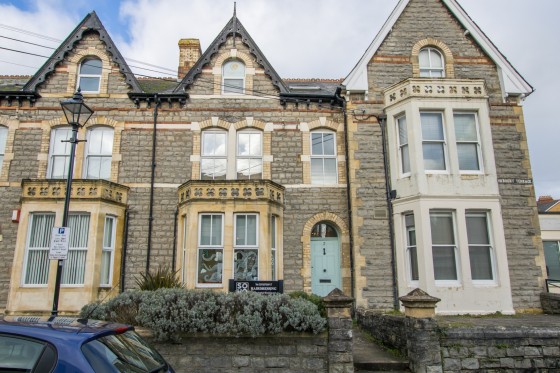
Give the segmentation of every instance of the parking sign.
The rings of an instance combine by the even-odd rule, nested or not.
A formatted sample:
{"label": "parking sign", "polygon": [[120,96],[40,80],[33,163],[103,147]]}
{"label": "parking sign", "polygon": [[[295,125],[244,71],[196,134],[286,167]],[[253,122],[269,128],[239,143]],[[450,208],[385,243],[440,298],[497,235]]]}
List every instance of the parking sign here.
{"label": "parking sign", "polygon": [[69,233],[70,231],[68,227],[54,227],[52,233],[51,237],[51,241],[49,253],[49,260],[66,260],[67,258],[69,247]]}

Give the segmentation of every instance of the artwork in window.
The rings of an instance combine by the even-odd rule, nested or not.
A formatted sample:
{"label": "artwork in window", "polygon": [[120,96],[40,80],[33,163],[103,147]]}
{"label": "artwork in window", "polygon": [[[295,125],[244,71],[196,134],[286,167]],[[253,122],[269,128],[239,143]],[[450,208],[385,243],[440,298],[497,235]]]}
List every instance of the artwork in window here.
{"label": "artwork in window", "polygon": [[102,60],[95,58],[85,58],[80,65],[79,71],[78,84],[78,88],[80,88],[82,92],[87,93],[98,93],[100,89],[100,85],[102,70]]}
{"label": "artwork in window", "polygon": [[258,281],[258,249],[234,249],[234,279],[240,281]]}
{"label": "artwork in window", "polygon": [[270,223],[271,245],[271,268],[272,272],[271,274],[271,278],[273,281],[276,280],[276,239],[277,241],[276,232],[276,220],[277,220],[275,215],[273,215],[272,214]]}
{"label": "artwork in window", "polygon": [[72,130],[68,126],[63,128],[56,128],[51,131],[51,139],[49,153],[49,157],[48,178],[57,179],[66,179],[68,171],[70,154],[71,145],[69,141],[72,136]]}
{"label": "artwork in window", "polygon": [[411,281],[417,281],[419,280],[417,252],[416,235],[414,218],[414,214],[406,214],[405,217],[405,222],[407,245],[407,253],[409,272],[409,277]]}
{"label": "artwork in window", "polygon": [[544,249],[547,277],[549,279],[560,280],[560,245],[559,241],[543,241],[543,245]]}
{"label": "artwork in window", "polygon": [[223,249],[199,249],[198,275],[197,284],[222,284],[223,260]]}
{"label": "artwork in window", "polygon": [[68,256],[63,268],[61,284],[68,285],[80,285],[84,284],[85,274],[85,269],[88,241],[90,215],[86,214],[73,214],[68,216],[68,226],[70,231]]}
{"label": "artwork in window", "polygon": [[238,60],[232,60],[226,62],[223,66],[222,72],[223,76],[223,94],[244,94],[245,72],[245,67],[244,63]]}
{"label": "artwork in window", "polygon": [[444,146],[445,142],[443,124],[443,118],[442,113],[433,113],[424,112],[420,113],[422,130],[423,148],[423,154],[425,170],[446,170],[445,154],[445,150]]}
{"label": "artwork in window", "polygon": [[443,212],[430,213],[431,232],[432,242],[432,250],[434,273],[435,280],[458,280],[457,272],[456,251],[453,217],[451,213]]}
{"label": "artwork in window", "polygon": [[110,177],[114,132],[112,128],[104,127],[95,127],[88,131],[86,150],[86,164],[84,177],[88,179],[109,179]]}
{"label": "artwork in window", "polygon": [[337,169],[336,146],[335,134],[331,132],[313,132],[310,137],[311,139],[311,180],[312,184],[337,184]]}
{"label": "artwork in window", "polygon": [[0,126],[0,171],[1,173],[5,152],[6,144],[7,140],[8,128],[6,127]]}
{"label": "artwork in window", "polygon": [[49,261],[48,257],[52,231],[55,219],[55,215],[51,213],[31,213],[30,219],[26,258],[24,281],[24,285],[46,285],[48,280],[49,268]]}
{"label": "artwork in window", "polygon": [[399,138],[399,154],[401,162],[401,173],[404,174],[410,173],[410,162],[408,140],[408,133],[406,120],[406,116],[402,116],[397,119],[397,123]]}
{"label": "artwork in window", "polygon": [[472,280],[493,280],[492,249],[488,230],[487,213],[466,213],[466,219],[469,251],[469,255],[471,271],[471,276]]}
{"label": "artwork in window", "polygon": [[444,60],[442,54],[435,48],[428,47],[422,49],[419,53],[419,57],[420,77],[426,77],[439,78],[444,77]]}
{"label": "artwork in window", "polygon": [[453,117],[454,121],[455,135],[457,143],[457,149],[459,164],[459,169],[465,171],[480,171],[479,150],[479,142],[476,121],[476,117],[474,113],[454,113]]}
{"label": "artwork in window", "polygon": [[204,131],[202,134],[201,169],[201,180],[225,180],[227,168],[227,135],[225,131]]}
{"label": "artwork in window", "polygon": [[242,132],[238,134],[237,151],[237,179],[258,179],[262,178],[262,134],[260,133]]}
{"label": "artwork in window", "polygon": [[105,221],[103,240],[103,244],[101,262],[100,285],[105,286],[110,286],[112,282],[112,275],[114,258],[115,240],[115,232],[116,218],[112,216],[106,216]]}

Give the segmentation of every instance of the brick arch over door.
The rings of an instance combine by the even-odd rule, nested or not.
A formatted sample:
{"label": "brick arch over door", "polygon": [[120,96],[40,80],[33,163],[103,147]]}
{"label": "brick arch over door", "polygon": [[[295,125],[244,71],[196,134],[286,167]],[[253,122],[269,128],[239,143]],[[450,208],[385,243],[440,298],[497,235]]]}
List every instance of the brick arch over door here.
{"label": "brick arch over door", "polygon": [[331,212],[322,212],[316,214],[307,221],[304,226],[301,238],[303,253],[303,265],[301,270],[301,274],[303,279],[303,290],[308,293],[311,293],[311,286],[312,282],[311,275],[311,233],[314,226],[320,222],[325,222],[333,226],[337,231],[339,238],[341,257],[341,266],[342,290],[345,294],[351,294],[351,279],[350,256],[350,247],[349,230],[346,222],[337,215]]}

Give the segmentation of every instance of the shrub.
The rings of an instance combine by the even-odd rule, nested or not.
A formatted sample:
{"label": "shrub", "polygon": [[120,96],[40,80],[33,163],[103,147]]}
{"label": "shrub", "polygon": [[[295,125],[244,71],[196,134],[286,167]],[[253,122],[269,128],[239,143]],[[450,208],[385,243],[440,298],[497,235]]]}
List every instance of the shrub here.
{"label": "shrub", "polygon": [[172,288],[164,288],[153,291],[127,291],[101,305],[95,303],[84,306],[80,316],[85,317],[90,313],[89,317],[137,325],[150,328],[157,340],[178,339],[178,332],[202,332],[235,336],[256,336],[266,334],[275,334],[285,331],[297,331],[318,333],[325,329],[326,321],[320,314],[316,305],[303,298],[295,298],[285,295],[263,295],[251,292],[237,293],[221,293],[209,291],[191,290]]}
{"label": "shrub", "polygon": [[322,297],[319,296],[315,294],[309,294],[303,291],[295,291],[288,294],[293,298],[301,298],[311,302],[316,305],[322,317],[326,318],[327,314],[325,304]]}
{"label": "shrub", "polygon": [[156,290],[162,288],[181,288],[182,286],[181,282],[177,276],[178,271],[174,271],[168,266],[160,267],[154,272],[139,273],[140,278],[136,278],[136,283],[140,290]]}

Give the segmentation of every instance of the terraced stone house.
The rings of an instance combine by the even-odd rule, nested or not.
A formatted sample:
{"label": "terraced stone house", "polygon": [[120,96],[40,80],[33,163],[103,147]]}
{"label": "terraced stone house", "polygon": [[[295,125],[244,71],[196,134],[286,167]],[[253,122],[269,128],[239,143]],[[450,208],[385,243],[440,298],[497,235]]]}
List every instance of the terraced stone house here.
{"label": "terraced stone house", "polygon": [[455,0],[400,0],[382,29],[345,80],[280,78],[235,14],[203,53],[197,39],[181,39],[178,79],[141,79],[134,76],[95,12],[89,13],[37,72],[17,86],[18,78],[5,77],[0,99],[1,223],[0,306],[7,313],[33,313],[51,310],[57,261],[47,259],[52,229],[61,225],[70,148],[68,141],[71,131],[59,105],[80,87],[86,103],[96,112],[79,133],[74,167],[69,219],[70,251],[63,268],[59,310],[64,313],[76,312],[85,304],[135,287],[138,274],[166,265],[175,269],[186,288],[228,290],[228,280],[283,280],[285,292],[300,290],[325,295],[336,287],[355,298],[356,306],[382,310],[399,308],[399,297],[418,287],[439,298],[438,314],[539,311],[544,278],[544,261],[521,103],[533,90]]}

